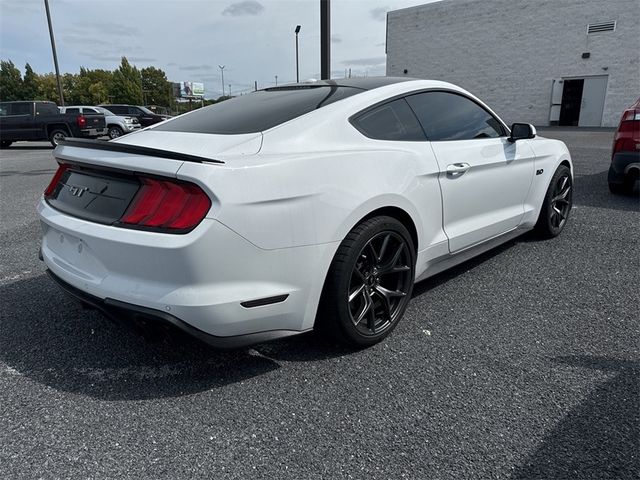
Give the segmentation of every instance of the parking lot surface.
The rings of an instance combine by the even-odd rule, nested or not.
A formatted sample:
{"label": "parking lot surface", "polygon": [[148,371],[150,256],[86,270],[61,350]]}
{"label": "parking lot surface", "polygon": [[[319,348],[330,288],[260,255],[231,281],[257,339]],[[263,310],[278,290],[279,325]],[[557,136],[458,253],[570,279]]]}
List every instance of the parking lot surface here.
{"label": "parking lot surface", "polygon": [[544,130],[539,133],[566,141],[575,162],[574,208],[565,231],[556,239],[541,242],[527,235],[416,286],[407,314],[390,338],[373,348],[354,353],[310,335],[231,352],[217,352],[187,339],[174,344],[151,344],[70,301],[49,278],[37,256],[40,230],[34,207],[56,167],[51,148],[42,143],[18,144],[0,152],[0,478],[100,478],[439,479],[628,479],[640,477],[640,325],[638,301],[640,210],[637,198],[610,195],[606,179],[613,131]]}

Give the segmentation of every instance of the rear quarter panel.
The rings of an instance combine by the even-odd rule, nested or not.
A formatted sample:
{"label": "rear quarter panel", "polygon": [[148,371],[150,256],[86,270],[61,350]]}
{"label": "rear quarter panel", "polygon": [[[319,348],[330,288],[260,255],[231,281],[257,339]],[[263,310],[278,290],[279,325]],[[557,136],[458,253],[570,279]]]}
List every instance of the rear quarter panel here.
{"label": "rear quarter panel", "polygon": [[289,137],[284,131],[275,137],[266,133],[260,154],[236,162],[229,158],[226,166],[183,164],[178,173],[178,178],[198,182],[219,200],[219,209],[209,212],[212,216],[260,248],[275,249],[340,241],[364,217],[378,208],[392,206],[403,209],[413,219],[421,246],[443,241],[440,189],[437,182],[438,168],[429,144],[425,142],[391,142],[370,140],[360,134],[346,120],[340,125],[333,125],[334,138],[325,138],[332,135],[326,128]]}

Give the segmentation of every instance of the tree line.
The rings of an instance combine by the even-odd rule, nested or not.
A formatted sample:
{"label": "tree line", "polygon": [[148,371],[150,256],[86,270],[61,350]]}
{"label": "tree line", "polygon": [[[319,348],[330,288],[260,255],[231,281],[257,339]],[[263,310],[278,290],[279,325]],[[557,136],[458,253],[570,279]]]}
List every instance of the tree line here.
{"label": "tree line", "polygon": [[[120,103],[138,105],[155,105],[176,108],[172,87],[163,70],[152,66],[140,69],[130,63],[126,57],[122,57],[120,65],[114,70],[80,68],[80,72],[76,74],[68,73],[61,75],[61,80],[65,104],[70,105],[97,105],[103,103]],[[24,76],[11,60],[0,60],[0,101],[27,100],[46,100],[59,103],[59,97],[55,73],[37,74],[27,62]]]}

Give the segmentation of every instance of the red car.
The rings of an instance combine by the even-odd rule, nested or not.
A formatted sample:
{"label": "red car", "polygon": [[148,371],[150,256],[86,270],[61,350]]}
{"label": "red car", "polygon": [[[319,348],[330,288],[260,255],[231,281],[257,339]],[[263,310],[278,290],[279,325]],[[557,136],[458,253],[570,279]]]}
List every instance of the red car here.
{"label": "red car", "polygon": [[619,126],[614,137],[612,160],[608,175],[609,188],[612,193],[619,194],[627,194],[632,192],[636,181],[639,177],[640,169],[640,97],[635,103],[623,113]]}

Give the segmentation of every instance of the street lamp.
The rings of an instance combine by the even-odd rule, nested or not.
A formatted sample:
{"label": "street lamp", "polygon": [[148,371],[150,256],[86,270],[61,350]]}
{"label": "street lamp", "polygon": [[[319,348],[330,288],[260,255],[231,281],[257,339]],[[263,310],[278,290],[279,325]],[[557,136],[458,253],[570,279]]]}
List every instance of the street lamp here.
{"label": "street lamp", "polygon": [[298,45],[298,35],[301,29],[301,25],[297,25],[295,29],[295,34],[296,54],[296,83],[299,83],[299,66]]}
{"label": "street lamp", "polygon": [[224,70],[225,66],[223,65],[218,65],[221,71],[222,79],[222,95],[224,98],[225,94],[224,77]]}
{"label": "street lamp", "polygon": [[60,100],[60,105],[65,106],[62,86],[60,76],[57,56],[55,42],[54,37],[48,0],[44,0],[49,30],[52,49],[54,63],[56,74],[56,78]]}

